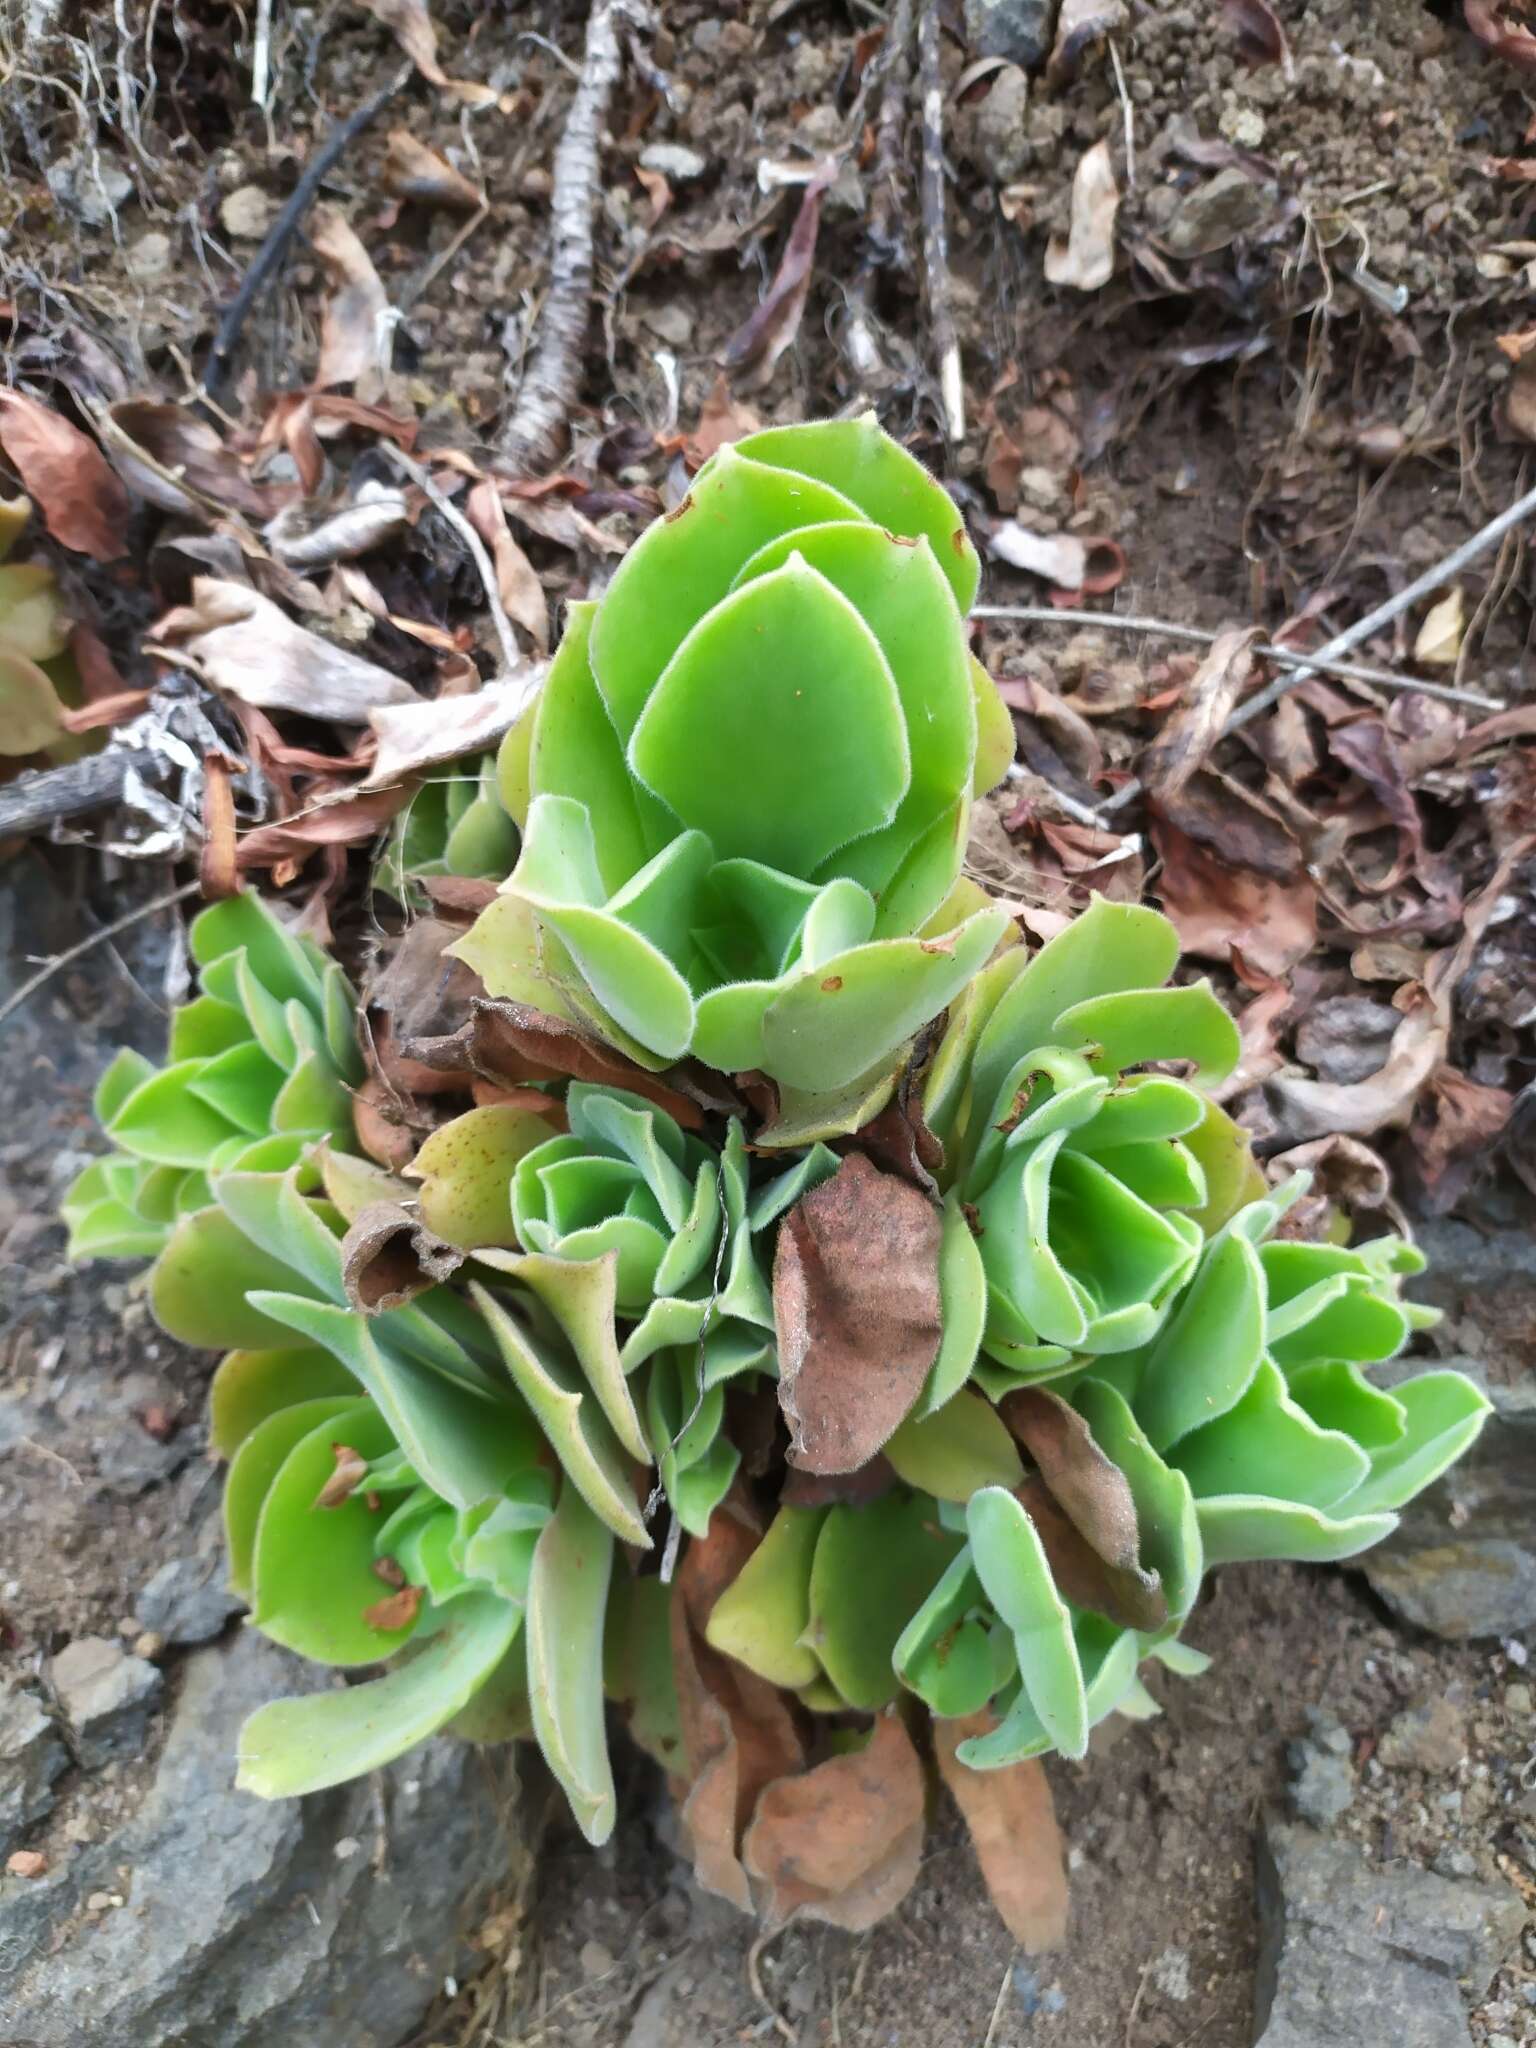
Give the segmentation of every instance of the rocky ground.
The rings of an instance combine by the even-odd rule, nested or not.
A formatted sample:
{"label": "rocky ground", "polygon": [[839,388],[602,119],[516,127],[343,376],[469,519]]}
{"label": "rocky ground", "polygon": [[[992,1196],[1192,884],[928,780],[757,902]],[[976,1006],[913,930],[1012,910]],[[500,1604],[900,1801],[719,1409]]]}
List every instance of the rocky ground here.
{"label": "rocky ground", "polygon": [[[535,1767],[439,1745],[367,1786],[272,1810],[231,1791],[232,1727],[286,1659],[245,1634],[222,1589],[201,1403],[209,1363],[158,1337],[131,1271],[67,1269],[53,1205],[93,1143],[89,1090],[115,1044],[155,1046],[181,966],[175,915],[159,912],[68,965],[4,1024],[0,1095],[0,2046],[695,2048],[781,2038],[808,2048],[1509,2048],[1536,2033],[1536,1257],[1522,1178],[1483,1179],[1476,1131],[1408,1102],[1369,1133],[1420,1221],[1446,1322],[1429,1345],[1480,1373],[1497,1407],[1482,1444],[1360,1572],[1245,1568],[1220,1575],[1188,1633],[1216,1662],[1198,1685],[1159,1677],[1160,1720],[1111,1726],[1083,1765],[1052,1767],[1073,1866],[1074,1925],[1059,1955],[1022,1959],[993,1916],[954,1815],[938,1816],[918,1889],[891,1921],[863,1938],[798,1924],[769,1942],[691,1885],[661,1785],[631,1756],[619,1834],[596,1856],[553,1820]],[[1530,77],[1469,35],[1459,5],[1400,0],[1107,5],[1114,37],[1072,75],[1047,73],[1058,9],[1042,0],[966,0],[941,41],[951,179],[949,284],[967,392],[966,432],[946,447],[913,205],[897,210],[895,263],[874,297],[882,416],[946,471],[987,550],[990,603],[1060,603],[1078,568],[1106,571],[1079,601],[1211,628],[1316,610],[1340,625],[1443,554],[1530,482],[1529,190]],[[583,591],[715,432],[853,403],[848,295],[878,177],[864,77],[886,9],[821,0],[728,7],[678,0],[646,46],[670,93],[634,74],[611,119],[599,213],[599,300],[569,479],[510,513],[548,604]],[[64,402],[185,398],[214,320],[318,142],[398,66],[385,21],[411,5],[79,7],[0,7],[3,370]],[[1534,815],[1526,757],[1448,765],[1424,698],[1380,721],[1386,760],[1350,759],[1391,815],[1418,819],[1410,894],[1360,825],[1363,798],[1315,736],[1341,716],[1325,693],[1259,749],[1273,808],[1256,894],[1229,901],[1209,876],[1175,908],[1176,839],[1096,834],[1053,806],[1134,768],[1190,669],[1115,629],[993,621],[981,645],[1019,710],[1020,782],[981,822],[975,868],[1034,902],[1144,884],[1205,933],[1217,971],[1270,1007],[1244,1112],[1272,1150],[1296,1139],[1274,1071],[1350,1085],[1378,1065],[1424,951]],[[417,80],[337,164],[324,197],[354,224],[395,317],[373,399],[455,447],[491,439],[526,358],[544,293],[550,174],[584,7],[435,5],[445,72],[494,86],[490,113]],[[0,1003],[45,958],[172,887],[179,869],[98,849],[145,843],[145,818],[0,850]],[[1529,898],[1513,893],[1460,997],[1457,1081],[1513,1098],[1535,1073]],[[229,548],[214,519],[163,531],[141,507],[122,572],[62,565],[128,682],[143,682],[142,629]],[[371,653],[420,681],[442,650],[488,644],[474,570],[444,534],[370,566],[385,611]],[[226,418],[247,464],[275,393],[303,386],[324,349],[333,280],[303,244],[244,335]],[[1466,581],[1466,632],[1419,672],[1528,705],[1530,574],[1519,534]],[[809,288],[768,335],[739,341],[783,260],[804,169],[832,153]],[[390,123],[437,151],[487,197],[477,216],[401,199],[390,168]],[[1075,196],[1084,157],[1107,141],[1120,205],[1110,224]],[[328,583],[316,610],[340,642],[371,627],[355,584]],[[1202,824],[1222,875],[1243,867],[1255,840],[1222,839],[1233,777]],[[271,13],[267,109],[251,105],[252,20]],[[1423,610],[1369,651],[1412,666]],[[384,473],[371,442],[342,479],[349,490]],[[56,62],[28,66],[24,38],[48,29]]]}

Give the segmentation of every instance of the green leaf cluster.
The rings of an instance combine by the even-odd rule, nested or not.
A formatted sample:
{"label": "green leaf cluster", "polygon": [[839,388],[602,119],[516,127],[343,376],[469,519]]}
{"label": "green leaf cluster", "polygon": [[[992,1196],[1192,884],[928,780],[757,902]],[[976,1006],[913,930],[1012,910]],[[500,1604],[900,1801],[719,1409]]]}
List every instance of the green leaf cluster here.
{"label": "green leaf cluster", "polygon": [[403,904],[418,908],[428,900],[420,883],[442,877],[478,880],[501,879],[516,860],[519,834],[499,795],[494,754],[486,754],[433,769],[394,822],[374,869],[374,888]]}
{"label": "green leaf cluster", "polygon": [[125,1047],[108,1066],[95,1092],[95,1114],[116,1149],[81,1172],[61,1203],[72,1257],[143,1257],[162,1250],[178,1218],[209,1205],[211,1176],[241,1165],[287,1166],[321,1136],[348,1145],[352,1140],[351,1088],[363,1077],[354,1024],[355,997],[342,968],[312,941],[289,932],[257,896],[245,892],[203,910],[190,927],[190,945],[202,992],[173,1013],[164,1066]]}

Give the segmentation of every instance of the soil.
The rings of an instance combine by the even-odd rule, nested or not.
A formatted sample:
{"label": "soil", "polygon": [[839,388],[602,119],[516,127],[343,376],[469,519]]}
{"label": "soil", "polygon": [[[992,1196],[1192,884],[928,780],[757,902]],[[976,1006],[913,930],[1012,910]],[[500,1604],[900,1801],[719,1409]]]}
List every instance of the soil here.
{"label": "soil", "polygon": [[[1518,373],[1497,339],[1529,324],[1532,185],[1487,167],[1520,156],[1532,112],[1524,74],[1484,52],[1450,6],[1399,0],[1274,0],[1291,64],[1249,68],[1219,6],[1137,4],[1116,42],[1125,88],[1100,60],[1058,90],[1035,80],[1018,120],[988,120],[988,80],[969,80],[950,109],[952,278],[971,428],[946,454],[911,218],[881,296],[885,423],[942,466],[971,512],[1115,541],[1128,560],[1116,607],[1214,627],[1248,619],[1273,629],[1322,589],[1341,623],[1446,551],[1529,481]],[[1536,1733],[1522,1645],[1445,1646],[1404,1632],[1348,1573],[1270,1567],[1221,1573],[1188,1633],[1217,1662],[1198,1685],[1156,1678],[1163,1718],[1113,1726],[1083,1765],[1051,1767],[1073,1863],[1073,1935],[1059,1956],[1020,1959],[989,1906],[954,1814],[937,1814],[918,1888],[893,1920],[863,1938],[798,1924],[753,1952],[755,1930],[691,1886],[662,1788],[631,1755],[619,1833],[599,1854],[555,1827],[531,1930],[509,1915],[487,1927],[488,1980],[446,2006],[420,2045],[500,2040],[528,2048],[694,2048],[783,2037],[808,2048],[1241,2047],[1252,2038],[1255,1815],[1283,1792],[1287,1746],[1318,1707],[1350,1730],[1360,1790],[1341,1826],[1369,1854],[1506,1879],[1534,1898],[1529,1783]],[[275,7],[268,109],[251,106],[249,21],[208,0],[148,10],[56,8],[86,88],[18,78],[0,122],[0,292],[17,314],[0,366],[7,380],[57,371],[75,397],[188,396],[214,319],[320,139],[396,69],[399,53],[365,6]],[[89,1090],[116,1043],[156,1047],[175,952],[162,914],[59,975],[8,1023],[0,1101],[0,1530],[0,1659],[31,1670],[73,1636],[131,1632],[136,1592],[217,1506],[198,1415],[208,1364],[158,1337],[132,1273],[66,1268],[52,1205],[94,1143]],[[829,1],[741,8],[675,0],[650,48],[672,95],[633,80],[613,112],[602,203],[599,344],[590,361],[573,459],[613,497],[601,524],[623,540],[640,521],[625,492],[678,489],[678,442],[713,401],[725,345],[760,301],[797,202],[772,167],[815,161],[869,121],[855,85],[878,9]],[[424,438],[488,441],[515,385],[543,291],[550,161],[586,10],[574,4],[434,5],[447,74],[491,82],[513,111],[476,114],[416,81],[345,155],[323,188],[361,234],[401,317],[381,401],[419,415]],[[855,397],[842,343],[870,181],[859,151],[829,192],[805,316],[767,384],[736,396],[766,421],[827,414]],[[166,873],[38,846],[10,858],[12,975],[170,885]],[[302,385],[316,363],[327,282],[303,243],[247,329],[227,412],[249,429],[268,390]],[[1454,679],[1522,701],[1533,611],[1524,539],[1517,535],[1468,582],[1473,620]],[[1042,285],[1047,239],[1068,229],[1074,166],[1101,137],[1113,145],[1126,263],[1094,294]],[[994,670],[1043,672],[1062,690],[1131,665],[1138,699],[1155,687],[1161,653],[1137,640],[995,623],[982,648]],[[455,250],[462,219],[383,198],[387,129],[402,124],[486,188],[490,210]],[[1238,240],[1170,268],[1176,213],[1225,155],[1257,169],[1266,208]],[[141,626],[184,591],[186,563],[159,556],[154,591],[66,562],[68,587],[137,681]],[[1465,1715],[1465,1752],[1440,1774],[1383,1769],[1373,1750],[1399,1708],[1446,1697]],[[479,607],[471,571],[376,570],[391,606],[457,624]],[[1536,1951],[1528,1947],[1471,2017],[1474,2037],[1536,2042]],[[520,533],[552,603],[590,587],[586,560],[533,526]],[[698,176],[672,174],[661,219],[640,155],[659,141],[697,152]],[[1094,726],[1110,766],[1133,763],[1145,733],[1113,719]],[[1039,603],[1040,582],[993,562],[987,601]],[[1072,459],[1008,470],[1007,445],[1056,436]],[[946,86],[959,86],[969,53],[945,37]],[[1028,885],[1030,857],[1002,843],[1006,873]],[[378,658],[422,659],[400,634]]]}

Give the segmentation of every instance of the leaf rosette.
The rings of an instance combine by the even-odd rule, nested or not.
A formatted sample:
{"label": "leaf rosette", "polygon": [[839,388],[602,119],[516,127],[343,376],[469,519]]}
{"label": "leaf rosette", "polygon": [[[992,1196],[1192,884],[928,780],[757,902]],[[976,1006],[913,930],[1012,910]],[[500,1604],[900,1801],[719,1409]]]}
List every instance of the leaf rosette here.
{"label": "leaf rosette", "polygon": [[952,500],[871,418],[768,430],[716,452],[676,511],[642,535],[599,603],[575,607],[534,713],[509,735],[500,757],[503,795],[525,838],[504,894],[457,949],[495,994],[582,1019],[653,1068],[691,1055],[717,1070],[760,1070],[792,1089],[829,1094],[867,1075],[956,996],[998,943],[1006,918],[963,892],[954,902],[973,791],[999,777],[1013,747],[1007,713],[966,647],[962,615],[974,597],[978,564]]}
{"label": "leaf rosette", "polygon": [[351,1089],[363,1076],[355,1035],[353,991],[341,967],[310,940],[290,933],[256,896],[243,893],[202,911],[190,926],[190,948],[200,977],[201,995],[174,1011],[163,1067],[125,1047],[108,1066],[95,1092],[95,1113],[116,1150],[82,1171],[61,1203],[72,1257],[154,1255],[166,1244],[176,1220],[211,1203],[210,1176],[240,1164],[286,1167],[321,1136],[348,1143],[352,1134]]}

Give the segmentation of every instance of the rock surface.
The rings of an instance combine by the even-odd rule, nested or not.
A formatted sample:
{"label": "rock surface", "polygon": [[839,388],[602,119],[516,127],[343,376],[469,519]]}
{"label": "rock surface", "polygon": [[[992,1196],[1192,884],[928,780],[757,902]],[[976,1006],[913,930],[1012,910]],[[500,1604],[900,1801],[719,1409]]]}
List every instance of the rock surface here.
{"label": "rock surface", "polygon": [[144,1659],[128,1654],[120,1644],[99,1637],[82,1637],[68,1644],[52,1661],[50,1679],[75,1736],[79,1760],[86,1769],[94,1769],[116,1757],[136,1755],[143,1747],[147,1723],[163,1683],[160,1672]]}
{"label": "rock surface", "polygon": [[10,1683],[0,1685],[0,1862],[19,1845],[23,1831],[45,1816],[52,1803],[52,1785],[68,1766],[68,1755],[56,1727],[34,1695]]}
{"label": "rock surface", "polygon": [[220,1634],[230,1618],[239,1611],[242,1603],[228,1592],[224,1583],[225,1564],[221,1554],[212,1550],[207,1555],[170,1558],[146,1584],[136,1605],[135,1616],[141,1628],[159,1635],[166,1643],[184,1645],[205,1643]]}
{"label": "rock surface", "polygon": [[1059,0],[965,0],[965,22],[968,44],[975,56],[997,56],[1032,69],[1041,66],[1050,53],[1054,39]]}
{"label": "rock surface", "polygon": [[1411,1867],[1371,1868],[1355,1847],[1267,1816],[1258,1847],[1260,1947],[1255,1996],[1255,2048],[1468,2048],[1470,2038],[1459,1982],[1479,1997],[1520,1938],[1525,1908],[1514,1892],[1502,1885],[1455,1881]]}
{"label": "rock surface", "polygon": [[1309,1714],[1310,1734],[1293,1742],[1288,1749],[1291,1799],[1297,1817],[1320,1827],[1328,1826],[1343,1815],[1353,1803],[1356,1787],[1350,1756],[1352,1745],[1348,1732],[1338,1722],[1313,1710]]}
{"label": "rock surface", "polygon": [[444,1739],[370,1780],[296,1802],[263,1803],[233,1789],[236,1738],[242,1718],[263,1700],[314,1684],[319,1677],[249,1631],[231,1641],[190,1654],[154,1780],[137,1813],[109,1838],[55,1858],[37,1880],[0,1879],[0,2000],[6,2048],[158,2048],[285,2048],[322,2041],[329,2048],[392,2048],[417,2025],[449,1973],[465,1968],[464,1937],[487,1894],[516,1880],[530,1853],[510,1801],[508,1752],[485,1753]]}
{"label": "rock surface", "polygon": [[1467,1753],[1466,1716],[1455,1702],[1442,1696],[1423,1702],[1398,1714],[1386,1728],[1376,1750],[1377,1759],[1385,1769],[1415,1769],[1434,1774],[1452,1772]]}
{"label": "rock surface", "polygon": [[1483,1360],[1460,1356],[1446,1361],[1479,1380],[1494,1406],[1477,1443],[1447,1475],[1408,1506],[1395,1534],[1361,1561],[1372,1588],[1405,1620],[1450,1640],[1516,1636],[1536,1627],[1536,1384],[1527,1373],[1513,1384],[1504,1384]]}

